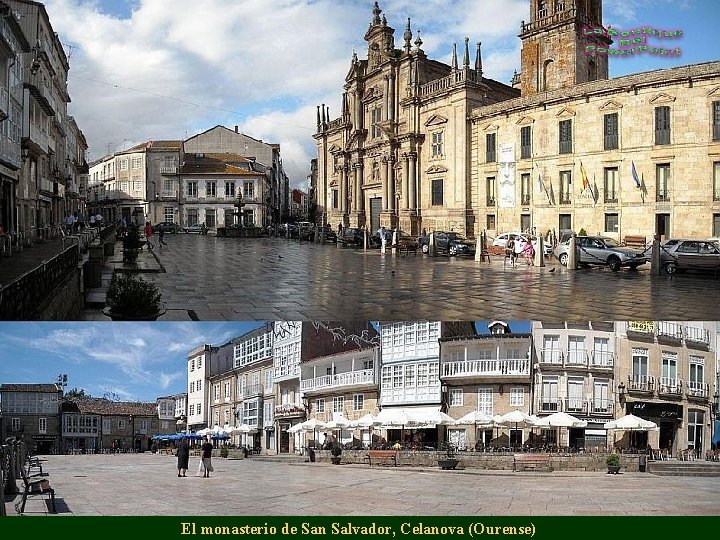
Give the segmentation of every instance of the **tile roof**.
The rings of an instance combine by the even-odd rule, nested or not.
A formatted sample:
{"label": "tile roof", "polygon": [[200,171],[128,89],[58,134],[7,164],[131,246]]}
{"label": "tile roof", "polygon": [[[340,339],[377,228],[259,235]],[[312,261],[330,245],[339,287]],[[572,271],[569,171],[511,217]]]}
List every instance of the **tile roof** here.
{"label": "tile roof", "polygon": [[61,405],[63,412],[78,412],[82,414],[117,415],[157,416],[157,403],[128,402],[117,402],[102,398],[70,398],[64,399]]}
{"label": "tile roof", "polygon": [[14,384],[4,384],[0,385],[0,392],[33,392],[56,393],[59,391],[55,384],[40,384],[36,383],[22,384]]}

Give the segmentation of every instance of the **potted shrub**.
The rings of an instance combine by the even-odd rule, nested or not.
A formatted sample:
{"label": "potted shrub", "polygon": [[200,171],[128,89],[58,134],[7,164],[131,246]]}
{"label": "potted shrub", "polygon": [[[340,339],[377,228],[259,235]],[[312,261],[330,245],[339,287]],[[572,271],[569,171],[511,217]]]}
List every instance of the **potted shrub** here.
{"label": "potted shrub", "polygon": [[102,312],[113,320],[153,321],[166,312],[161,303],[161,293],[155,284],[145,281],[141,278],[128,274],[115,272],[112,278],[106,296],[106,306]]}
{"label": "potted shrub", "polygon": [[606,463],[608,470],[608,474],[618,474],[620,469],[620,457],[617,453],[612,453],[607,456]]}
{"label": "potted shrub", "polygon": [[152,454],[156,454],[158,451],[158,447],[157,443],[153,442],[151,446],[151,450]]}
{"label": "potted shrub", "polygon": [[459,463],[459,461],[455,455],[455,450],[452,444],[446,443],[444,447],[446,452],[438,458],[438,466],[442,469],[446,470],[451,469],[455,469]]}
{"label": "potted shrub", "polygon": [[341,461],[342,447],[338,444],[336,443],[331,449],[331,460],[332,464],[338,465]]}
{"label": "potted shrub", "polygon": [[123,261],[133,263],[137,261],[139,252],[142,248],[143,244],[140,237],[140,232],[138,226],[133,224],[129,227],[123,240]]}
{"label": "potted shrub", "polygon": [[223,458],[227,458],[229,453],[229,450],[227,446],[222,446],[220,449],[220,457]]}

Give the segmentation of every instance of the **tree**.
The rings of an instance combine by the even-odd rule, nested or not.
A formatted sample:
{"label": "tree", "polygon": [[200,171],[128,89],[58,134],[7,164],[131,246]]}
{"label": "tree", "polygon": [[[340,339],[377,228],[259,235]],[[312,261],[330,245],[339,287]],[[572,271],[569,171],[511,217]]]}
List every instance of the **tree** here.
{"label": "tree", "polygon": [[86,393],[84,389],[79,389],[76,387],[67,392],[64,396],[70,398],[83,397],[92,397],[87,393]]}

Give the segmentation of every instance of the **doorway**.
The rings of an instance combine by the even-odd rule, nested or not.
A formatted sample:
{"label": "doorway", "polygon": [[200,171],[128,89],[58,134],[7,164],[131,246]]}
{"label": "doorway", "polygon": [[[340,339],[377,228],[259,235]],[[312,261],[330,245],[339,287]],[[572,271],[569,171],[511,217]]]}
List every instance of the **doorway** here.
{"label": "doorway", "polygon": [[279,453],[290,453],[290,435],[287,431],[291,424],[280,424],[279,447]]}
{"label": "doorway", "polygon": [[565,230],[572,230],[572,218],[571,214],[559,214],[559,224],[558,231]]}
{"label": "doorway", "polygon": [[369,230],[372,234],[380,228],[380,216],[382,209],[382,198],[380,197],[370,198],[370,226]]}
{"label": "doorway", "polygon": [[670,237],[670,214],[664,213],[656,214],[656,234],[660,236],[660,240],[663,241]]}
{"label": "doorway", "polygon": [[660,449],[668,449],[673,451],[673,448],[675,436],[675,422],[662,422],[662,420],[659,424],[660,433],[659,431],[659,445]]}
{"label": "doorway", "polygon": [[521,214],[520,219],[520,231],[523,232],[527,232],[531,231],[531,215],[529,214]]}

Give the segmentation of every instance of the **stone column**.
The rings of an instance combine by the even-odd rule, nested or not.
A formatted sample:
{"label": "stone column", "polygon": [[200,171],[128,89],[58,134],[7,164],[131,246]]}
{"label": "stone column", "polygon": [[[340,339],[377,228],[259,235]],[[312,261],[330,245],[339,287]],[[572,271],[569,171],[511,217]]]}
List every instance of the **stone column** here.
{"label": "stone column", "polygon": [[388,119],[392,121],[394,119],[395,111],[394,113],[395,105],[395,74],[391,71],[389,77],[389,81],[388,112]]}
{"label": "stone column", "polygon": [[384,104],[383,119],[385,120],[389,119],[390,95],[390,87],[389,78],[386,74],[384,77],[385,86],[384,99]]}
{"label": "stone column", "polygon": [[364,211],[364,197],[362,189],[363,175],[363,165],[362,161],[359,161],[354,164],[355,180],[355,190],[354,201],[355,199],[354,209],[359,212]]}
{"label": "stone column", "polygon": [[348,168],[344,164],[341,175],[340,198],[340,210],[343,215],[347,214],[347,210],[348,182]]}
{"label": "stone column", "polygon": [[387,211],[389,207],[388,204],[388,169],[387,165],[388,161],[386,157],[383,157],[381,163],[380,171],[381,175],[382,195],[383,200],[382,203],[382,210]]}
{"label": "stone column", "polygon": [[387,167],[387,179],[388,201],[388,210],[393,211],[395,210],[396,201],[395,200],[395,187],[394,160],[392,155],[388,158]]}
{"label": "stone column", "polygon": [[401,205],[400,209],[405,210],[409,209],[409,184],[408,180],[409,176],[409,159],[408,154],[403,154],[403,170],[401,192]]}
{"label": "stone column", "polygon": [[409,209],[414,211],[417,207],[417,190],[416,165],[417,155],[414,153],[409,153],[409,170],[408,187]]}

